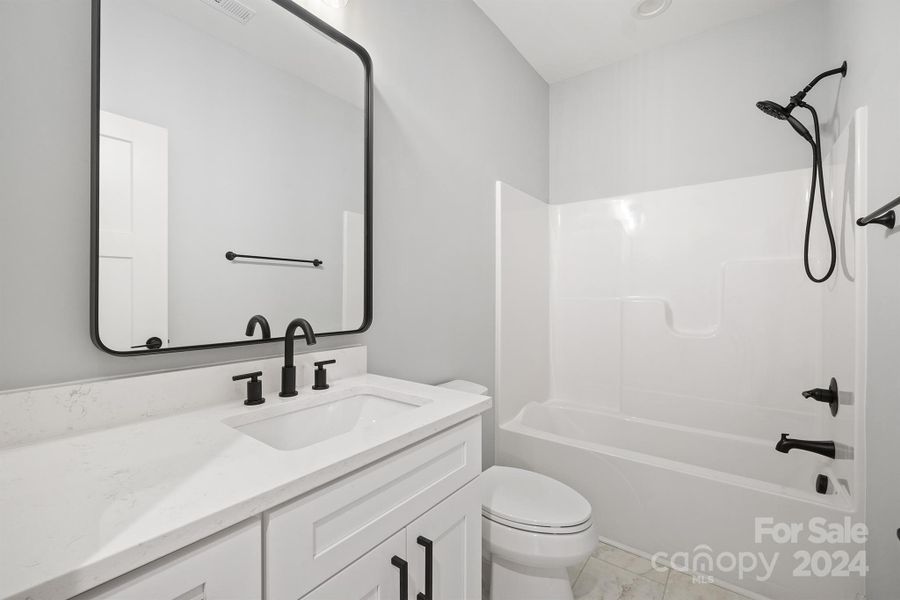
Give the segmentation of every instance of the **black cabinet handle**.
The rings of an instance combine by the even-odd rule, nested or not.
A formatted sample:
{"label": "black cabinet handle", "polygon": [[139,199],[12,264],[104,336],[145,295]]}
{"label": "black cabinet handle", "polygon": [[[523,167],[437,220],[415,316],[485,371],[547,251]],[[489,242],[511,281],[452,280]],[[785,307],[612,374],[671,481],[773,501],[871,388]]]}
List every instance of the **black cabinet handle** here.
{"label": "black cabinet handle", "polygon": [[417,543],[425,548],[425,556],[426,560],[425,571],[425,593],[419,592],[417,595],[417,600],[433,600],[433,542],[424,536],[417,536]]}
{"label": "black cabinet handle", "polygon": [[408,592],[408,565],[407,561],[395,555],[391,559],[391,564],[399,569],[400,585],[399,600],[407,600]]}

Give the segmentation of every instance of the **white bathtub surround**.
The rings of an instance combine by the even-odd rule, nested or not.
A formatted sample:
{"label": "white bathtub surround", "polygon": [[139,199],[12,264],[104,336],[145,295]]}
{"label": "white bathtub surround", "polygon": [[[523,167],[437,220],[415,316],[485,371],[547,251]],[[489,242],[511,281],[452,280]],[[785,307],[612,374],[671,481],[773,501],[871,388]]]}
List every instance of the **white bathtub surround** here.
{"label": "white bathtub surround", "polygon": [[[154,373],[137,376],[77,382],[61,385],[0,392],[0,447],[31,443],[54,437],[127,424],[149,418],[161,417],[224,403],[240,403],[246,396],[246,381],[233,382],[231,376],[248,372],[263,371],[263,395],[268,399],[276,399],[280,384],[280,369],[283,363],[283,356],[264,359],[227,363],[204,367]],[[329,379],[334,380],[364,374],[367,369],[367,353],[365,345],[295,354],[298,387],[311,385],[313,381],[313,362],[333,358],[338,362],[328,366]]]}
{"label": "white bathtub surround", "polygon": [[[550,359],[549,298],[548,284],[550,272],[549,238],[550,232],[548,225],[549,209],[547,204],[504,183],[496,182],[496,252],[495,393],[500,394],[499,385],[505,386],[502,393],[510,400],[495,408],[495,422],[499,424],[513,418],[520,408],[529,402],[539,402],[547,399],[550,389],[550,374],[547,368]],[[522,377],[523,370],[528,373],[528,377]]]}
{"label": "white bathtub surround", "polygon": [[[504,243],[498,267],[499,293],[526,288],[537,297],[548,296],[550,344],[548,363],[539,365],[517,349],[530,344],[541,321],[499,302],[497,462],[545,473],[579,490],[592,503],[600,536],[643,553],[691,551],[705,543],[715,552],[782,554],[771,577],[764,581],[712,569],[717,580],[747,594],[782,600],[847,600],[863,590],[861,577],[795,577],[793,551],[846,550],[853,557],[864,545],[814,544],[802,536],[796,544],[755,543],[755,517],[771,517],[777,522],[808,524],[813,516],[832,522],[864,522],[864,466],[866,231],[853,222],[866,211],[866,110],[859,110],[826,158],[825,175],[829,207],[838,245],[838,269],[827,285],[809,283],[802,270],[802,247],[810,171],[802,170],[549,207],[532,198],[501,192],[498,224],[504,241],[517,239],[543,244],[534,224],[521,219],[522,206],[548,214],[550,270],[541,289],[542,270],[508,260],[517,250]],[[802,439],[835,440],[847,457],[835,460],[796,450],[782,455],[773,449],[782,431]],[[835,376],[842,392],[839,415],[832,418],[827,406],[801,397],[802,390],[826,386]],[[813,224],[812,270],[823,272],[827,258],[820,216]],[[829,494],[816,494],[814,486],[818,473],[829,477]],[[549,391],[544,399],[535,397],[549,373]]]}
{"label": "white bathtub surround", "polygon": [[[483,412],[490,407],[490,398],[373,375],[359,375],[332,381],[332,389],[317,393],[304,386],[296,398],[282,400],[266,385],[267,404],[256,407],[243,406],[241,393],[229,389],[227,402],[179,414],[0,450],[0,513],[3,517],[3,542],[0,546],[0,599],[32,597],[46,599],[67,598],[231,526]],[[423,406],[393,416],[368,428],[357,429],[306,448],[281,451],[235,429],[251,415],[283,412],[287,406],[304,407],[348,392],[414,396]],[[133,389],[153,387],[150,382],[163,382],[164,375],[130,379]],[[244,363],[228,367],[222,376],[254,368]],[[177,392],[189,396],[196,388],[181,386]],[[118,401],[128,403],[127,393]]]}

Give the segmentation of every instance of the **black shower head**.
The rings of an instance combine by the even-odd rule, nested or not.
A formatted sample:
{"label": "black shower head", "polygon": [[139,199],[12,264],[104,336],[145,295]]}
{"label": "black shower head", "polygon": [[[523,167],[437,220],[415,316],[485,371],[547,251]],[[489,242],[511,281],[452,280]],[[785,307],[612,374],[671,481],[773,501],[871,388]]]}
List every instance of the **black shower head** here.
{"label": "black shower head", "polygon": [[811,144],[815,144],[813,137],[805,126],[791,114],[796,105],[793,101],[784,107],[772,101],[760,101],[755,105],[764,113],[780,120],[786,120],[792,127],[799,134]]}
{"label": "black shower head", "polygon": [[772,101],[760,101],[756,103],[757,107],[766,114],[780,120],[786,120],[790,113],[790,110]]}
{"label": "black shower head", "polygon": [[804,102],[804,99],[807,94],[821,79],[834,75],[846,76],[847,70],[847,64],[845,60],[840,67],[826,71],[817,76],[802,90],[790,98],[790,102],[786,107],[772,101],[761,101],[756,103],[756,107],[768,115],[778,119],[788,121],[795,131],[799,134],[811,144],[815,147],[815,142],[812,136],[808,130],[801,122],[791,115],[791,111],[798,106],[809,108]]}

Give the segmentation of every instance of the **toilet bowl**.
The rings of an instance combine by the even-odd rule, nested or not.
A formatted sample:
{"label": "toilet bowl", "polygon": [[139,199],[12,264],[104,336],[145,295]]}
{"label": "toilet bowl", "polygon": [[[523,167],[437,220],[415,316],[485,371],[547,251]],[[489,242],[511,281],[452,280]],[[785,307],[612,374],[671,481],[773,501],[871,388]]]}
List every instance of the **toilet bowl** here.
{"label": "toilet bowl", "polygon": [[567,567],[577,566],[589,556],[596,546],[598,538],[592,521],[591,506],[579,493],[558,481],[538,473],[516,468],[494,466],[482,473],[482,525],[483,549],[490,562],[489,571],[483,575],[489,580],[490,600],[569,600],[573,598]]}

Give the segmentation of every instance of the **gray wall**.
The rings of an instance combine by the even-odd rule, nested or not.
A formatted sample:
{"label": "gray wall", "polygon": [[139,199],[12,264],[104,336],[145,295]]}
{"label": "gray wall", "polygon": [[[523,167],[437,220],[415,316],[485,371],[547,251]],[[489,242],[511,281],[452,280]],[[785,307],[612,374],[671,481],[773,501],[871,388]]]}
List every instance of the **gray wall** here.
{"label": "gray wall", "polygon": [[[868,600],[895,600],[900,594],[900,541],[896,538],[900,524],[900,439],[897,434],[900,429],[900,320],[896,317],[900,302],[900,234],[888,235],[884,229],[876,226],[869,230],[868,377],[866,417],[867,487],[867,522],[870,533],[867,554],[870,570],[867,579],[866,596]],[[869,106],[868,146],[868,203],[873,210],[900,194],[900,171],[897,167],[900,148],[900,40],[896,33],[900,17],[900,4],[894,0],[828,0],[826,7],[829,66],[846,59],[849,65],[848,76],[841,83],[835,115],[826,114],[827,119],[837,124],[833,131],[847,124],[857,106]]]}
{"label": "gray wall", "polygon": [[826,39],[822,32],[824,17],[820,0],[805,0],[775,12],[728,24],[551,86],[550,202],[564,203],[762,174],[809,166],[809,148],[783,123],[763,115],[755,108],[756,101],[769,98],[782,103],[821,68]]}
{"label": "gray wall", "polygon": [[[322,340],[318,348],[357,342],[369,344],[371,371],[426,382],[462,377],[493,385],[493,253],[494,181],[498,178],[541,198],[548,196],[548,87],[471,0],[353,0],[341,16],[343,29],[368,49],[375,64],[375,322],[368,335]],[[114,358],[94,349],[88,338],[88,319],[90,3],[86,0],[0,0],[0,107],[0,194],[4,213],[0,226],[0,389],[277,354],[276,345],[154,357]]]}

